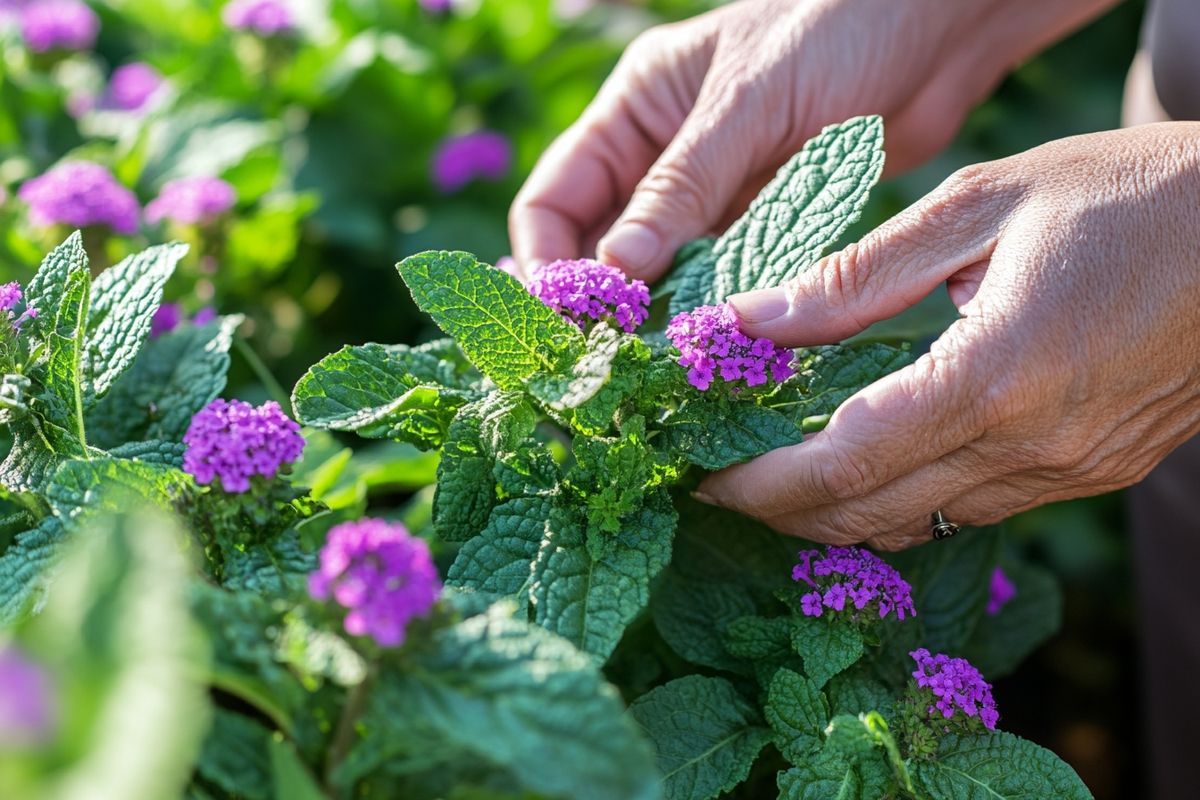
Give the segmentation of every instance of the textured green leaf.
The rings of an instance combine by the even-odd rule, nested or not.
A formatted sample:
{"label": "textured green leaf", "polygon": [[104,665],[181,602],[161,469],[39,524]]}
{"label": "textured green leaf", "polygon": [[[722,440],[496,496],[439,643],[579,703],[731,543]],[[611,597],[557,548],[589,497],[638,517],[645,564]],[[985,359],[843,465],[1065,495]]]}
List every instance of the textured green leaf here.
{"label": "textured green leaf", "polygon": [[724,640],[728,624],[755,611],[754,601],[740,584],[691,580],[672,568],[665,573],[657,585],[651,600],[651,610],[656,628],[663,639],[681,657],[693,663],[713,668],[742,672],[746,666],[726,650]]}
{"label": "textured green leaf", "polygon": [[779,774],[780,800],[875,800],[897,796],[896,781],[887,761],[887,750],[882,742],[884,738],[890,739],[890,735],[859,717],[840,716],[833,719],[825,731],[827,741],[820,751],[795,763],[795,768]]}
{"label": "textured green leaf", "polygon": [[991,575],[999,559],[1001,542],[998,528],[967,529],[952,540],[928,543],[921,550],[932,551],[937,563],[930,563],[930,571],[916,573],[916,604],[924,630],[923,644],[933,652],[958,653],[964,648],[983,617],[989,595]]}
{"label": "textured green leaf", "polygon": [[96,458],[89,460],[73,460],[65,462],[56,470],[52,479],[45,489],[45,496],[57,516],[66,523],[83,515],[99,512],[120,512],[142,504],[152,504],[164,510],[171,510],[174,502],[191,483],[191,479],[178,469],[160,464],[112,458]]}
{"label": "textured green leaf", "polygon": [[407,258],[397,266],[418,306],[432,317],[439,327],[454,339],[473,364],[502,388],[517,389],[530,377],[541,371],[556,372],[584,349],[584,339],[579,329],[528,293],[514,277],[478,261],[468,254],[430,251]]}
{"label": "textured green leaf", "polygon": [[679,453],[692,463],[709,470],[716,470],[740,463],[777,448],[800,443],[803,437],[800,428],[786,415],[754,403],[732,401],[716,402],[700,400],[687,402],[675,413],[667,417],[662,424],[663,447],[668,447]]}
{"label": "textured green leaf", "polygon": [[426,757],[439,755],[453,765],[485,765],[513,776],[520,785],[537,794],[581,800],[651,800],[660,796],[651,752],[626,714],[615,691],[605,683],[593,663],[561,639],[500,612],[472,618],[436,633],[429,647],[411,653],[411,667],[385,670],[371,695],[369,708],[358,726],[364,735],[345,762],[341,780],[353,771],[363,775],[381,764],[401,765],[414,747],[423,750]]}
{"label": "textured green leaf", "polygon": [[866,386],[912,362],[913,356],[910,347],[872,343],[855,345],[831,345],[799,351],[798,362],[798,377],[792,380],[775,396],[771,398],[770,405],[787,414],[798,422],[806,418],[832,414],[840,404]]}
{"label": "textured green leaf", "polygon": [[739,514],[700,503],[685,494],[676,495],[676,505],[681,516],[674,566],[690,578],[702,581],[741,583],[756,597],[775,605],[774,591],[792,585],[791,572],[798,545],[796,538],[779,534],[761,523]]}
{"label": "textured green leaf", "polygon": [[807,674],[818,688],[823,687],[831,677],[847,669],[860,659],[864,653],[864,644],[860,633],[849,623],[839,620],[835,621],[824,618],[795,617],[792,632],[792,647],[802,658]]}
{"label": "textured green leaf", "polygon": [[879,116],[853,118],[841,124],[828,126],[785,165],[751,204],[745,214],[715,243],[713,252],[717,260],[712,289],[705,295],[705,303],[721,302],[734,293],[776,286],[810,268],[860,215],[870,190],[880,176],[883,166],[883,126]]}
{"label": "textured green leaf", "polygon": [[753,661],[784,661],[792,655],[792,630],[794,626],[792,617],[773,617],[745,616],[730,622],[726,628],[726,649],[737,658]]}
{"label": "textured green leaf", "polygon": [[438,536],[445,541],[454,542],[466,541],[479,533],[486,524],[492,508],[496,501],[495,481],[492,475],[494,459],[483,440],[482,426],[487,404],[487,398],[462,407],[450,424],[437,471],[437,486],[433,502],[433,522]]}
{"label": "textured green leaf", "polygon": [[493,508],[483,532],[463,544],[447,574],[447,584],[499,596],[522,595],[527,591],[532,578],[532,568],[544,536],[552,505],[551,497],[529,497],[510,500]]}
{"label": "textured green leaf", "polygon": [[217,708],[212,727],[204,742],[197,765],[198,774],[209,782],[234,796],[248,800],[269,800],[273,797],[272,786],[272,773],[269,749],[270,732],[259,723],[239,714]]}
{"label": "textured green leaf", "polygon": [[187,447],[180,442],[169,442],[158,440],[147,440],[130,442],[110,449],[108,453],[111,457],[181,468],[183,456]]}
{"label": "textured green leaf", "polygon": [[830,713],[834,715],[855,715],[872,711],[878,711],[886,718],[891,715],[895,698],[886,686],[872,675],[868,663],[864,661],[854,667],[832,677],[824,690],[830,706]]}
{"label": "textured green leaf", "polygon": [[537,415],[522,393],[497,391],[491,394],[480,407],[480,433],[484,444],[488,451],[494,454],[512,453],[526,446],[526,440],[534,431],[537,421]]}
{"label": "textured green leaf", "polygon": [[31,415],[9,426],[14,442],[5,460],[0,466],[0,485],[12,492],[40,492],[59,466],[65,459],[86,457],[89,453],[70,432],[54,424]]}
{"label": "textured green leaf", "polygon": [[316,569],[317,561],[316,554],[304,550],[295,531],[286,532],[271,542],[249,546],[244,550],[231,550],[226,556],[222,576],[222,585],[231,590],[255,592],[268,597],[276,597],[286,595],[290,592],[302,591],[308,574]]}
{"label": "textured green leaf", "polygon": [[711,236],[686,243],[676,254],[670,280],[673,285],[672,297],[669,307],[669,314],[674,315],[704,304],[711,293],[716,271],[717,258],[713,251],[716,239]]}
{"label": "textured green leaf", "polygon": [[782,754],[793,763],[799,763],[822,746],[823,734],[829,721],[830,710],[828,702],[814,682],[789,669],[780,669],[775,674],[769,687],[767,704],[764,710],[766,719],[774,733],[774,742]]}
{"label": "textured green leaf", "polygon": [[163,287],[189,248],[185,244],[174,243],[152,247],[125,259],[101,273],[93,283],[81,372],[85,404],[89,405],[106,393],[120,375],[132,364],[149,332],[152,318],[161,303]]}
{"label": "textured green leaf", "polygon": [[994,616],[984,615],[962,653],[989,679],[1001,677],[1011,672],[1040,645],[1059,630],[1062,622],[1062,598],[1058,582],[1052,574],[1035,566],[1014,561],[1004,561],[1003,568],[1016,587],[1017,595]]}
{"label": "textured green leaf", "polygon": [[553,411],[566,415],[576,430],[595,435],[603,434],[613,427],[613,417],[621,403],[639,391],[651,351],[639,338],[625,334],[606,325],[599,325],[589,335],[586,350],[567,372],[555,373],[540,373],[529,380],[528,390],[532,396]]}
{"label": "textured green leaf", "polygon": [[86,418],[89,436],[95,445],[111,449],[127,442],[153,439],[181,441],[194,414],[224,390],[230,362],[229,352],[234,332],[243,318],[234,314],[200,326],[186,325],[147,342],[129,369],[115,382],[110,390],[89,412]]}
{"label": "textured green leaf", "polygon": [[548,448],[540,442],[526,442],[518,451],[506,455],[496,460],[493,466],[493,476],[498,494],[502,497],[521,496],[544,496],[557,492],[560,476],[559,468]]}
{"label": "textured green leaf", "polygon": [[668,496],[655,493],[645,506],[624,520],[620,531],[613,535],[613,545],[602,559],[593,560],[587,548],[582,522],[561,513],[552,515],[534,569],[532,592],[536,621],[602,661],[612,653],[627,626],[648,603],[651,582],[669,561],[676,517]]}
{"label": "textured green leaf", "polygon": [[53,422],[68,430],[81,442],[86,441],[83,423],[83,399],[81,361],[83,353],[89,302],[90,275],[85,271],[74,271],[68,276],[53,328],[47,338],[47,358],[43,382],[49,396],[43,396]]}
{"label": "textured green leaf", "polygon": [[1092,795],[1072,768],[1048,750],[1013,735],[998,731],[974,736],[948,736],[942,741],[936,760],[913,762],[911,769],[916,785],[930,796],[942,800],[1042,800],[1049,797],[1058,800],[1090,800]]}
{"label": "textured green leaf", "polygon": [[44,596],[52,576],[54,566],[60,557],[64,534],[61,524],[57,519],[46,517],[34,528],[18,534],[0,558],[0,629],[11,626],[32,611]]}
{"label": "textured green leaf", "polygon": [[708,800],[732,789],[746,778],[761,749],[770,741],[770,734],[753,706],[727,680],[693,675],[672,681],[645,694],[631,705],[630,712],[656,747],[667,800]]}
{"label": "textured green leaf", "polygon": [[46,257],[25,289],[25,298],[28,306],[37,310],[39,315],[27,322],[29,332],[38,338],[48,339],[55,325],[57,310],[60,306],[67,281],[70,275],[80,272],[88,274],[89,267],[80,232],[76,231]]}

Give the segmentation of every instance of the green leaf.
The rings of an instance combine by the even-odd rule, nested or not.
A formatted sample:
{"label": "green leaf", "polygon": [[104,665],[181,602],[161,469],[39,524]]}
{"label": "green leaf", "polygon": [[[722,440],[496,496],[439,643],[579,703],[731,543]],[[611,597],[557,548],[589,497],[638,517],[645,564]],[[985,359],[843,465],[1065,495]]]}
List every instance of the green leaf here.
{"label": "green leaf", "polygon": [[745,665],[726,650],[724,642],[727,626],[735,620],[755,612],[754,600],[740,584],[691,580],[672,568],[664,574],[651,598],[651,610],[655,626],[665,642],[680,656],[690,662],[704,666],[738,672],[745,671]]}
{"label": "green leaf", "polygon": [[[897,796],[896,779],[888,764],[888,751],[898,753],[884,723],[875,714],[867,717],[841,716],[834,718],[826,729],[826,743],[820,751],[795,763],[795,768],[779,774],[780,800],[874,800]],[[905,786],[911,787],[905,778]]]}
{"label": "green leaf", "polygon": [[770,740],[770,735],[753,706],[725,679],[692,675],[672,681],[645,694],[631,705],[630,713],[647,734],[656,748],[667,800],[708,800],[732,789],[746,779],[759,752]]}
{"label": "green leaf", "polygon": [[958,653],[965,647],[984,614],[989,595],[991,575],[999,559],[1001,541],[997,528],[968,529],[954,539],[925,545],[921,550],[934,550],[935,564],[930,564],[932,574],[916,572],[916,604],[924,630],[923,645],[933,652]]}
{"label": "green leaf", "polygon": [[186,325],[147,342],[129,369],[116,381],[108,392],[89,412],[86,418],[90,438],[98,446],[111,449],[126,442],[154,439],[180,442],[193,415],[222,392],[231,360],[228,353],[236,329],[243,319],[240,315],[225,316],[202,326]]}
{"label": "green leaf", "polygon": [[111,457],[181,468],[183,456],[187,447],[180,442],[169,442],[158,440],[147,440],[130,442],[113,448],[107,452]]}
{"label": "green leaf", "polygon": [[768,404],[799,422],[806,418],[830,415],[849,397],[888,374],[912,363],[913,355],[910,347],[872,343],[856,345],[831,345],[799,351],[798,375],[770,400]]}
{"label": "green leaf", "polygon": [[560,373],[540,373],[529,380],[528,392],[550,410],[566,415],[575,429],[593,435],[603,434],[613,427],[613,417],[619,406],[640,389],[646,366],[650,359],[650,350],[638,337],[623,334],[605,323],[593,329],[588,338],[587,349],[568,371]]}
{"label": "green leaf", "polygon": [[980,621],[962,654],[985,675],[993,679],[1009,674],[1039,646],[1058,631],[1062,622],[1062,598],[1058,582],[1052,574],[1035,566],[1014,561],[1005,561],[1003,568],[1016,587],[1017,595],[994,616],[985,615]]}
{"label": "green leaf", "polygon": [[752,661],[782,661],[788,659],[793,653],[791,641],[793,625],[792,617],[772,617],[746,616],[730,622],[726,629],[726,647],[731,654],[741,659]]}
{"label": "green leaf", "polygon": [[45,496],[56,516],[65,522],[71,522],[82,516],[99,512],[120,512],[139,505],[152,504],[164,510],[171,510],[175,501],[191,484],[191,479],[178,469],[160,464],[112,458],[97,458],[89,460],[70,460],[60,466],[45,489]]}
{"label": "green leaf", "polygon": [[493,508],[483,532],[463,544],[447,574],[447,584],[499,596],[522,595],[527,591],[532,579],[532,569],[545,533],[553,502],[549,497],[532,497],[512,499]]}
{"label": "green leaf", "polygon": [[786,415],[752,402],[716,401],[688,401],[675,413],[668,416],[662,424],[662,446],[679,453],[690,462],[705,469],[718,470],[750,459],[774,449],[800,443],[803,437],[800,428]]}
{"label": "green leaf", "polygon": [[879,711],[886,719],[891,713],[895,700],[888,688],[871,674],[869,664],[865,661],[831,678],[825,689],[830,708],[830,713],[834,715],[856,715],[872,711]]}
{"label": "green leaf", "polygon": [[319,787],[313,776],[293,746],[278,736],[273,736],[268,744],[274,791],[273,800],[327,800],[327,796]]}
{"label": "green leaf", "polygon": [[717,239],[710,237],[689,241],[677,252],[669,279],[674,285],[669,310],[670,315],[692,310],[696,307],[705,304],[706,298],[710,295],[715,277],[717,258],[713,251]]}
{"label": "green leaf", "polygon": [[669,560],[676,519],[669,497],[660,492],[649,497],[645,506],[625,519],[618,533],[612,535],[613,545],[601,559],[593,560],[587,548],[582,521],[561,513],[552,514],[534,569],[532,596],[536,621],[602,661],[612,653],[627,626],[648,603],[651,582]]}
{"label": "green leaf", "polygon": [[528,293],[514,277],[478,261],[469,254],[430,251],[407,258],[397,266],[418,306],[432,317],[439,327],[454,339],[474,365],[503,389],[519,389],[526,380],[538,372],[558,372],[565,363],[571,363],[584,348],[584,339],[578,328]]}
{"label": "green leaf", "polygon": [[829,720],[830,711],[828,702],[814,682],[791,670],[785,668],[777,670],[769,687],[767,704],[764,710],[766,719],[774,733],[774,742],[782,754],[793,763],[799,763],[822,746],[823,734]]}
{"label": "green leaf", "polygon": [[197,772],[208,782],[235,796],[249,800],[271,800],[273,796],[270,756],[269,752],[270,732],[259,723],[239,714],[218,708],[215,713],[213,724],[204,742],[197,765]]}
{"label": "green leaf", "polygon": [[1048,750],[1011,734],[997,731],[973,736],[948,736],[942,741],[936,760],[913,762],[911,769],[915,784],[928,795],[943,800],[1032,800],[1036,798],[1054,798],[1058,800],[1091,800],[1092,795],[1073,769]]}
{"label": "green leaf", "polygon": [[438,536],[445,541],[456,542],[466,541],[478,534],[486,524],[496,499],[495,482],[492,474],[494,460],[483,440],[482,426],[487,402],[486,398],[463,407],[450,424],[437,471],[437,486],[433,502],[433,523]]}
{"label": "green leaf", "polygon": [[30,613],[44,597],[53,576],[53,569],[61,554],[61,547],[65,535],[61,524],[56,518],[46,517],[34,528],[18,534],[0,558],[0,628],[10,627]]}
{"label": "green leaf", "polygon": [[66,459],[86,457],[90,452],[68,431],[35,415],[31,415],[9,426],[14,442],[0,469],[0,485],[12,492],[38,492],[42,490],[60,464]]}
{"label": "green leaf", "polygon": [[231,590],[254,592],[272,598],[302,591],[308,574],[317,568],[317,555],[304,550],[295,531],[291,529],[269,543],[251,545],[244,550],[231,549],[227,552],[222,575],[222,585]]}
{"label": "green leaf", "polygon": [[712,288],[705,294],[705,303],[721,302],[734,293],[776,286],[810,268],[860,215],[869,193],[883,169],[883,124],[878,116],[854,118],[840,124],[828,126],[782,167],[774,179],[762,190],[743,216],[715,243],[713,251],[717,261]]}
{"label": "green leaf", "polygon": [[28,321],[28,330],[37,338],[48,339],[54,327],[57,311],[61,304],[65,287],[70,276],[76,273],[88,274],[89,269],[88,258],[83,248],[82,235],[76,230],[61,244],[46,256],[35,275],[26,287],[25,296],[28,307],[37,309],[38,315]]}
{"label": "green leaf", "polygon": [[864,653],[864,645],[860,632],[847,622],[822,618],[795,617],[792,632],[792,647],[802,658],[807,673],[817,687],[823,687],[831,677],[847,669],[860,659]]}
{"label": "green leaf", "polygon": [[81,362],[85,339],[89,300],[90,276],[86,271],[74,271],[68,276],[53,328],[47,339],[47,360],[43,382],[50,396],[44,398],[54,422],[69,430],[73,436],[81,442],[86,442],[83,415],[84,407],[83,403]]}
{"label": "green leaf", "polygon": [[561,639],[497,611],[436,632],[429,646],[410,653],[410,667],[385,670],[371,695],[368,710],[357,726],[364,736],[349,754],[338,777],[343,785],[383,764],[401,766],[410,747],[422,750],[427,757],[441,756],[456,767],[479,764],[510,775],[531,793],[577,800],[652,800],[660,795],[651,751],[625,713],[616,692],[605,683],[593,663]]}
{"label": "green leaf", "polygon": [[163,287],[189,248],[185,244],[174,243],[152,247],[125,259],[101,273],[92,284],[90,309],[88,313],[86,341],[83,350],[81,378],[86,405],[90,405],[106,393],[120,375],[131,366],[149,332],[152,318],[161,303]]}

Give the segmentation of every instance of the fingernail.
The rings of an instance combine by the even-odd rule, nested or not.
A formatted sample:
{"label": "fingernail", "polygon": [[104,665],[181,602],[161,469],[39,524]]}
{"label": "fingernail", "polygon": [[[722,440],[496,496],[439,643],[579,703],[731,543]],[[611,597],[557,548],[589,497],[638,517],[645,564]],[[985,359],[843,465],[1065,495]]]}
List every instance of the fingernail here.
{"label": "fingernail", "polygon": [[731,295],[727,300],[741,321],[754,324],[772,321],[787,314],[791,305],[784,289],[776,288],[769,288]]}
{"label": "fingernail", "polygon": [[616,260],[616,265],[634,272],[644,271],[650,267],[661,251],[662,245],[660,237],[653,229],[639,222],[629,222],[623,224],[607,235],[600,243],[598,248],[607,259]]}
{"label": "fingernail", "polygon": [[691,496],[696,500],[707,505],[720,506],[719,502],[712,496],[700,490],[695,490],[691,492]]}

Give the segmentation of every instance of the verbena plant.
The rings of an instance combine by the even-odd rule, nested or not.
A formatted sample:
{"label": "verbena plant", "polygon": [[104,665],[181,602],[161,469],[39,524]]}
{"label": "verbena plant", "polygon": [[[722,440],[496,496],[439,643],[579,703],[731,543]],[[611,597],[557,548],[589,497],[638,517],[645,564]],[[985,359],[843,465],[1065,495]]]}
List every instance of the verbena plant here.
{"label": "verbena plant", "polygon": [[[191,646],[149,648],[174,684],[211,687],[213,727],[197,752],[194,732],[171,763],[156,763],[156,798],[172,777],[192,797],[701,798],[763,795],[767,783],[787,798],[1089,797],[1075,773],[1048,751],[1000,730],[988,678],[1010,670],[1058,625],[1059,601],[1052,579],[1008,555],[997,530],[976,531],[884,561],[858,548],[813,549],[744,518],[697,504],[687,493],[700,475],[800,441],[854,391],[911,360],[907,346],[873,343],[790,352],[741,336],[719,305],[729,293],[777,284],[812,266],[856,218],[882,168],[882,127],[874,117],[829,127],[793,159],[724,237],[689,244],[652,307],[648,290],[588,262],[546,271],[527,289],[513,277],[464,253],[424,252],[398,267],[417,304],[451,337],[415,347],[371,344],[346,348],[317,363],[296,386],[292,405],[310,444],[299,465],[300,433],[277,407],[220,402],[234,317],[144,340],[179,247],[155,248],[92,279],[77,236],[55,251],[8,311],[0,402],[14,445],[0,472],[5,506],[0,612],[24,658],[64,670],[47,631],[145,583],[164,607],[186,609],[211,640],[211,660]],[[440,452],[433,499],[410,504],[405,519],[445,561],[443,590],[426,544],[395,521],[361,520],[365,489],[352,457],[318,427]],[[145,576],[144,518],[110,521],[136,498],[177,515],[196,565],[192,579],[165,586]],[[92,740],[48,734],[14,769],[0,768],[0,790],[29,794],[69,783]],[[88,593],[65,586],[86,554],[62,558],[71,541],[106,542],[107,552],[137,551],[123,574]],[[71,729],[102,732],[108,718],[96,702],[64,708]],[[73,657],[110,677],[131,666],[92,649]],[[1000,561],[1017,594],[1001,608],[991,590]],[[130,636],[108,616],[94,635]],[[194,729],[199,698],[179,690]]]}

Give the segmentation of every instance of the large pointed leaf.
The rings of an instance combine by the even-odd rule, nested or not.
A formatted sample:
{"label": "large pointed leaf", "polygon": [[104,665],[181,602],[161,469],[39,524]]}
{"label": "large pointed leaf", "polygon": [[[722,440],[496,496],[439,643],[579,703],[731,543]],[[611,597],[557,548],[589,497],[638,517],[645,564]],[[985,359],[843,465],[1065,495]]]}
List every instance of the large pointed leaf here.
{"label": "large pointed leaf", "polygon": [[1011,734],[996,731],[973,736],[948,736],[942,742],[935,760],[913,762],[911,769],[915,784],[929,796],[943,800],[1041,800],[1048,797],[1057,800],[1091,800],[1092,795],[1072,768],[1048,750]]}

